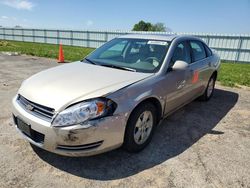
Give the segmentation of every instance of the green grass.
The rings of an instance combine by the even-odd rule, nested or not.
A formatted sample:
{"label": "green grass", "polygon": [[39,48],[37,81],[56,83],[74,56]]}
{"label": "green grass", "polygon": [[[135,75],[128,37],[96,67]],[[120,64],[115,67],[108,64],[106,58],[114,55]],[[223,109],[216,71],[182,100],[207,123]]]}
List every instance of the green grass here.
{"label": "green grass", "polygon": [[[38,43],[21,42],[13,41],[0,41],[0,51],[18,52],[24,54],[42,57],[55,58],[55,60],[58,56],[58,51],[59,47],[58,45]],[[221,69],[219,73],[218,80],[223,85],[233,87],[240,85],[242,85],[250,87],[250,64],[231,63],[227,62],[222,62]],[[75,61],[81,59],[95,49],[91,48],[88,48],[68,46],[63,46],[64,54],[66,61]]]}
{"label": "green grass", "polygon": [[250,87],[250,64],[235,63],[223,62],[221,66],[221,69],[219,73],[218,80],[223,85],[233,87],[239,85],[247,86]]}
{"label": "green grass", "polygon": [[[50,44],[36,43],[25,42],[9,41],[0,41],[0,51],[17,52],[24,54],[41,57],[45,57],[57,59],[58,57],[59,45]],[[82,59],[93,50],[93,48],[89,48],[77,47],[63,45],[64,56],[65,60],[70,61],[74,61]]]}

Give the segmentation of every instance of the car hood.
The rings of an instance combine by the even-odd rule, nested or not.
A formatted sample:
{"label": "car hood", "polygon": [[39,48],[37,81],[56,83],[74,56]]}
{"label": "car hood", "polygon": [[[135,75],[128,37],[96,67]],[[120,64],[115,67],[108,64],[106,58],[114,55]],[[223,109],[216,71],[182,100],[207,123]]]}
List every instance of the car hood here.
{"label": "car hood", "polygon": [[112,68],[89,64],[81,62],[76,62],[59,66],[43,71],[32,76],[23,82],[20,89],[18,93],[26,98],[31,101],[45,106],[53,108],[57,111],[63,109],[69,105],[80,101],[93,98],[100,97],[113,92],[136,82],[146,78],[153,74],[147,73],[143,73],[133,72],[122,70]]}

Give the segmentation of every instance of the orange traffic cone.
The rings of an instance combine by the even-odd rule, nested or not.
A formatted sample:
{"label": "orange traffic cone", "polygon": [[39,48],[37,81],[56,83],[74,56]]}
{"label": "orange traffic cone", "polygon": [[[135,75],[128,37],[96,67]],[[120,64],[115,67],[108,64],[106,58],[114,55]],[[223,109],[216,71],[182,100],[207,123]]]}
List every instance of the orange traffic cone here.
{"label": "orange traffic cone", "polygon": [[60,44],[59,49],[58,63],[64,63],[64,55],[63,51],[62,44]]}

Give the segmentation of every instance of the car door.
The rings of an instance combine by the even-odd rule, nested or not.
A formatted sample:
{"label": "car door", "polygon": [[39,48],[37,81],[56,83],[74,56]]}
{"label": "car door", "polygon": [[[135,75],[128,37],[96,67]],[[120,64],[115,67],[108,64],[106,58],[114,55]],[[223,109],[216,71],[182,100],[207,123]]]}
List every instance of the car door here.
{"label": "car door", "polygon": [[207,83],[207,75],[209,70],[209,66],[208,59],[206,53],[206,51],[202,42],[197,40],[193,40],[189,41],[191,52],[192,61],[189,66],[189,70],[192,78],[190,83],[187,84],[190,84],[191,92],[189,95],[193,98],[197,97],[203,93]]}
{"label": "car door", "polygon": [[188,67],[184,70],[172,70],[172,67],[176,61],[180,60],[185,62],[189,64],[192,62],[191,59],[191,54],[189,45],[187,41],[183,41],[178,44],[177,45],[174,51],[173,55],[169,64],[168,71],[166,75],[165,80],[167,90],[165,106],[165,115],[169,114],[170,113],[187,102],[190,98],[190,94],[192,89],[190,84],[192,80],[192,74]]}

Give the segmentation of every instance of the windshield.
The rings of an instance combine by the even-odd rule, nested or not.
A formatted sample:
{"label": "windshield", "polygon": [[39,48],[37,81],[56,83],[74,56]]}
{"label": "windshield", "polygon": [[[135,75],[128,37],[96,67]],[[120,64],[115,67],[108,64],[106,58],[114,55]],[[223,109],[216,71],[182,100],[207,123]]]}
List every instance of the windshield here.
{"label": "windshield", "polygon": [[107,66],[113,68],[118,68],[131,71],[151,73],[157,72],[160,68],[162,64],[164,59],[170,43],[167,41],[152,40],[140,39],[136,39],[118,38],[114,39],[97,49],[86,58],[87,61],[98,65]]}

